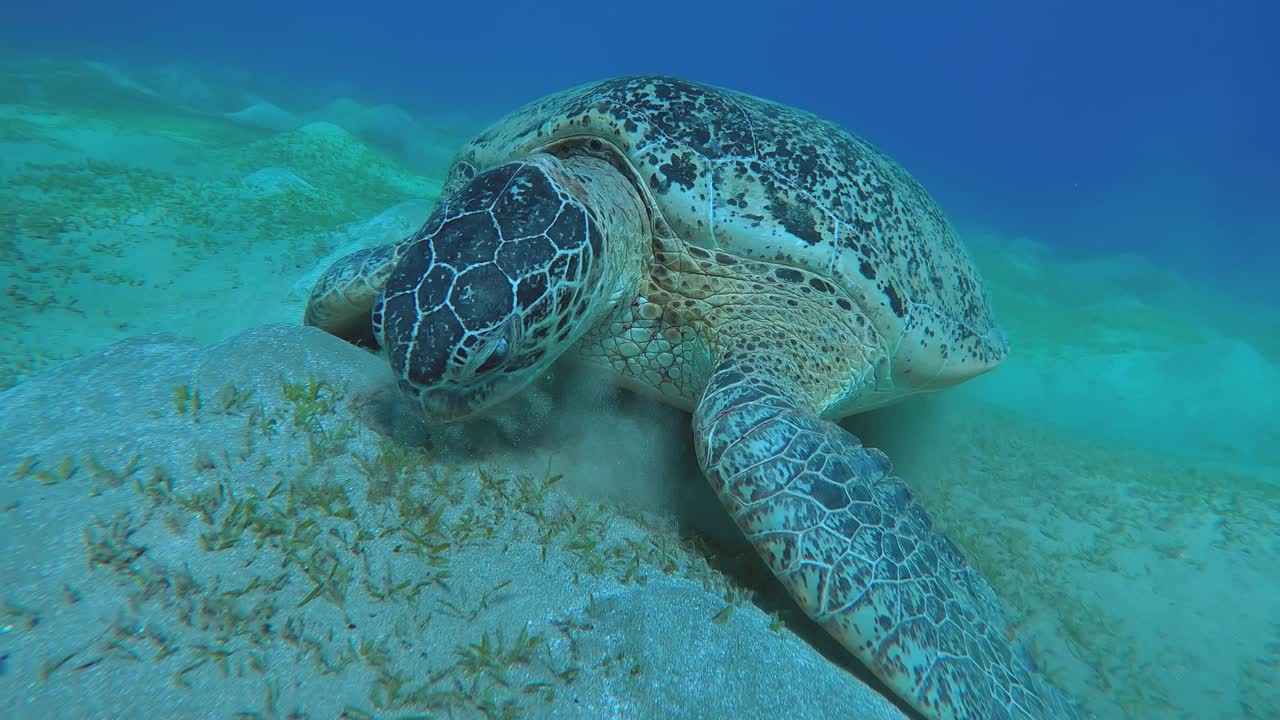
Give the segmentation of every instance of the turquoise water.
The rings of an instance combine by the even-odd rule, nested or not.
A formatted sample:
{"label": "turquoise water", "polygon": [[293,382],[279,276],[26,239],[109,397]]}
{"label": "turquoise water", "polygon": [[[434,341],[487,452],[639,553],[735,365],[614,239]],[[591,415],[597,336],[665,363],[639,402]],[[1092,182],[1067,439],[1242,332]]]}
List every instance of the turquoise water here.
{"label": "turquoise water", "polygon": [[[250,22],[228,5],[207,17],[172,8],[79,9],[75,24],[26,8],[0,68],[0,417],[15,439],[0,455],[5,526],[64,535],[74,563],[40,551],[10,560],[0,596],[0,683],[22,688],[3,712],[29,717],[139,717],[176,702],[182,717],[231,716],[238,706],[199,703],[254,688],[242,711],[279,718],[290,702],[349,717],[549,717],[565,711],[565,698],[607,688],[581,717],[694,717],[655,688],[684,672],[676,637],[652,637],[644,613],[682,614],[674,595],[635,600],[636,575],[677,576],[714,600],[693,643],[731,669],[761,640],[743,628],[754,622],[786,638],[785,664],[689,683],[714,694],[774,672],[793,693],[868,676],[787,605],[701,486],[684,416],[565,369],[529,400],[535,428],[511,423],[444,440],[410,420],[362,415],[369,402],[336,403],[314,425],[306,381],[336,349],[272,340],[319,365],[293,365],[260,346],[241,361],[195,354],[190,367],[219,366],[217,383],[167,381],[125,361],[112,392],[73,384],[160,332],[209,346],[279,323],[297,327],[309,289],[327,262],[357,247],[395,241],[416,229],[439,199],[455,151],[504,111],[549,92],[621,72],[668,72],[812,109],[871,139],[914,173],[951,215],[982,273],[1013,353],[997,370],[949,391],[845,420],[846,427],[893,458],[895,468],[1010,607],[1011,621],[1050,679],[1100,718],[1280,718],[1280,411],[1280,316],[1273,277],[1280,265],[1275,97],[1262,91],[1266,57],[1252,8],[1193,17],[1190,11],[1110,11],[1104,24],[1074,4],[1016,11],[983,4],[956,18],[941,7],[927,24],[890,10],[821,23],[799,9],[784,17],[685,9],[643,26],[631,11],[594,9],[568,20],[397,9],[369,18],[271,8]],[[156,520],[151,555],[244,603],[268,583],[196,537],[207,528],[260,528],[244,499],[278,486],[320,515],[311,525],[377,517],[358,532],[331,527],[335,561],[296,560],[267,538],[255,542],[302,590],[265,621],[314,623],[314,644],[214,622],[140,576],[135,560],[101,559],[117,511]],[[382,463],[434,446],[407,471],[464,478],[432,548],[464,548],[447,583],[399,586],[351,548],[422,521],[383,511],[375,486],[334,507],[309,486],[353,472],[316,437]],[[262,417],[230,386],[266,388],[288,412],[234,463],[209,429],[226,417]],[[342,627],[369,624],[387,599],[431,611],[405,618],[429,647],[377,648],[386,635],[352,635],[348,673]],[[135,451],[109,420],[129,406],[140,422],[176,422],[196,459],[170,457],[138,438],[139,472],[126,471]],[[707,717],[836,717],[842,705],[767,709],[750,701],[708,706]],[[74,700],[84,687],[134,687],[155,686],[135,706]],[[520,646],[521,626],[538,638],[500,670],[477,658],[499,634]],[[491,477],[548,477],[564,475],[534,506]],[[566,616],[583,626],[613,622],[615,645],[570,642]],[[562,559],[560,575],[507,560],[514,545]],[[503,591],[527,583],[522,594],[586,614],[538,615]],[[623,536],[592,536],[586,506]],[[290,674],[293,665],[321,666],[317,688]],[[12,409],[67,406],[33,424]],[[599,620],[596,592],[621,619]],[[148,491],[159,472],[173,475],[166,491]],[[637,555],[631,570],[625,547],[667,547]],[[146,413],[133,394],[161,398]],[[102,637],[113,616],[116,648]],[[102,434],[81,429],[100,416]]]}

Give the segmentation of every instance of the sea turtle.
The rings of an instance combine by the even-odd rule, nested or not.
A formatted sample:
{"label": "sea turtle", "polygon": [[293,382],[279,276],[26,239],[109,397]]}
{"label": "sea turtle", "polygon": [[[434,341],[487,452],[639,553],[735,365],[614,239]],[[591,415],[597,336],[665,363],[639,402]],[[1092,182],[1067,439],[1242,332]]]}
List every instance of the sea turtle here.
{"label": "sea turtle", "polygon": [[401,386],[430,421],[461,419],[514,395],[568,351],[614,370],[625,384],[692,412],[697,462],[725,508],[799,605],[911,706],[928,718],[1084,718],[1085,712],[1039,674],[990,587],[948,539],[931,529],[930,519],[880,451],[866,447],[832,420],[913,395],[950,386],[991,369],[1008,353],[977,272],[945,216],[917,180],[872,145],[812,114],[736,92],[666,77],[609,79],[555,94],[514,111],[471,141],[452,164],[440,202],[422,228],[400,243],[362,251],[334,263],[311,294],[304,321],[341,337],[382,348]]}

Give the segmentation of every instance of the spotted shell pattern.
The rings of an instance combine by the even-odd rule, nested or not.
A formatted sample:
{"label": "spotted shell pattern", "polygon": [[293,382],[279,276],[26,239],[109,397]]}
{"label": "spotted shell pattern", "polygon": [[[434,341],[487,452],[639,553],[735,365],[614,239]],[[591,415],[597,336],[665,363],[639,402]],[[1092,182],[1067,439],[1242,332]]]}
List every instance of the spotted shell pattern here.
{"label": "spotted shell pattern", "polygon": [[668,223],[685,242],[705,248],[796,267],[824,276],[848,291],[881,335],[889,352],[873,376],[882,396],[949,386],[992,368],[1008,353],[1005,338],[993,320],[985,290],[967,253],[935,201],[909,173],[870,144],[817,115],[741,93],[667,77],[645,76],[606,80],[556,94],[517,109],[466,146],[454,168],[475,172],[565,141],[590,137],[613,143],[639,171]]}

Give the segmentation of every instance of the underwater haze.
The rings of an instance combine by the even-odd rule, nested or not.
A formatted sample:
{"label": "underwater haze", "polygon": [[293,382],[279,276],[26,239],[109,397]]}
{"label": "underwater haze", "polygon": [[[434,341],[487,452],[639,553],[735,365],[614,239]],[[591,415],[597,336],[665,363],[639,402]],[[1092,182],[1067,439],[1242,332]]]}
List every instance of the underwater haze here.
{"label": "underwater haze", "polygon": [[0,546],[0,717],[11,718],[939,718],[809,619],[744,538],[701,473],[689,413],[620,386],[615,376],[567,358],[487,416],[444,426],[415,414],[382,355],[302,325],[313,287],[340,258],[406,239],[459,187],[448,170],[465,144],[516,107],[576,86],[622,75],[670,75],[814,112],[874,145],[912,174],[944,210],[972,257],[1011,352],[996,368],[956,387],[843,419],[841,427],[886,454],[921,505],[1004,602],[1008,637],[1023,643],[1045,680],[1100,720],[1273,720],[1280,717],[1280,178],[1279,9],[1263,2],[679,3],[297,3],[8,2],[0,40]]}
{"label": "underwater haze", "polygon": [[1280,265],[1275,195],[1280,185],[1280,96],[1273,89],[1277,57],[1271,31],[1280,17],[1270,4],[1248,0],[1215,6],[1145,2],[1052,2],[1029,4],[986,1],[970,3],[854,4],[838,8],[814,4],[648,3],[643,9],[608,3],[519,4],[381,3],[359,14],[340,3],[20,3],[9,11],[8,44],[36,52],[99,53],[146,63],[178,59],[267,74],[305,97],[340,86],[420,112],[464,109],[487,121],[528,100],[574,85],[616,75],[664,72],[796,105],[830,118],[879,144],[921,179],[958,221],[989,222],[1074,252],[1137,251],[1228,288],[1275,299],[1270,270]]}

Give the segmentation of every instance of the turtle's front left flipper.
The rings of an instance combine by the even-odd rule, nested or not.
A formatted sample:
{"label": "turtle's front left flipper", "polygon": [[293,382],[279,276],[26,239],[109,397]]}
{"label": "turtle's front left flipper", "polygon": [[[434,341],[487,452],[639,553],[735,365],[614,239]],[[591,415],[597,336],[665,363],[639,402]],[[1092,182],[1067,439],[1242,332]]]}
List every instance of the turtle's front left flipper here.
{"label": "turtle's front left flipper", "polygon": [[932,530],[929,518],[901,479],[891,475],[887,458],[836,425],[818,418],[793,383],[744,359],[724,361],[710,378],[694,414],[695,445],[700,465],[726,509],[800,606],[886,683],[930,719],[1070,720],[1088,715],[1037,673],[1021,643],[1011,640],[1004,612],[992,589],[948,539]]}
{"label": "turtle's front left flipper", "polygon": [[307,304],[303,324],[316,327],[351,343],[368,347],[376,347],[378,343],[371,316],[375,303],[396,263],[403,243],[397,243],[361,250],[336,261],[325,271],[313,289]]}

